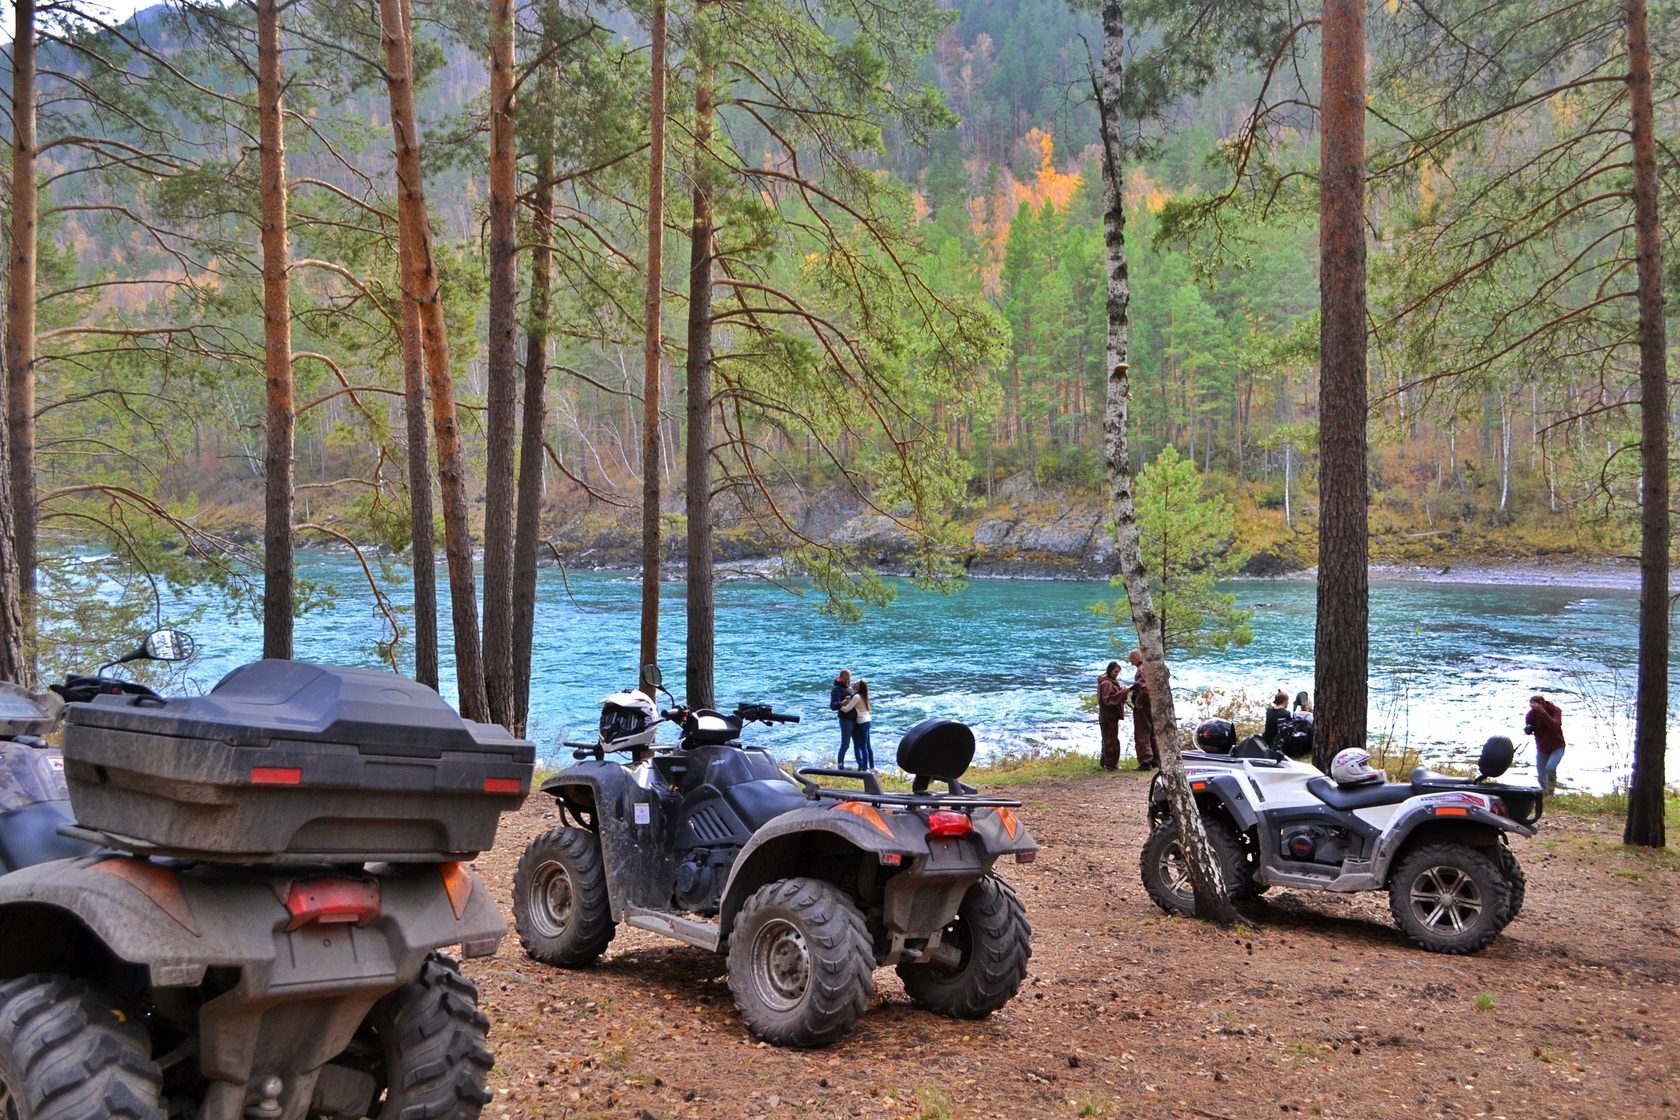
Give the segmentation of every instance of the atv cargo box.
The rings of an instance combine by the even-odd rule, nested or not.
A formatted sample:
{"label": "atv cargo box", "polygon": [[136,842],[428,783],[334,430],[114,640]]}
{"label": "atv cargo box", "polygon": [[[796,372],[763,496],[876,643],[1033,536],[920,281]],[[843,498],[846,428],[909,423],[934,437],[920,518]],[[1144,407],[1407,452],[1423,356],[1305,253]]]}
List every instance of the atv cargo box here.
{"label": "atv cargo box", "polygon": [[427,862],[465,860],[492,846],[500,813],[517,807],[529,790],[535,747],[496,726],[464,721],[430,688],[388,673],[265,659],[236,669],[204,697],[165,700],[115,695],[68,707],[63,749],[72,808],[80,828],[101,834],[107,844],[136,852],[235,862]]}

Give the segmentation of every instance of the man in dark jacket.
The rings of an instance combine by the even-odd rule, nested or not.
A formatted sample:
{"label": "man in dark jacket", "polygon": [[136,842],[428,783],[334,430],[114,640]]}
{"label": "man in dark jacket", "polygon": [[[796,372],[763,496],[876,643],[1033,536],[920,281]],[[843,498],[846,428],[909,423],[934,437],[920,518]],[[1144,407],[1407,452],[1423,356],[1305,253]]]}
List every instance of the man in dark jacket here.
{"label": "man in dark jacket", "polygon": [[1133,714],[1134,741],[1140,770],[1159,768],[1156,755],[1149,690],[1146,682],[1142,656],[1140,650],[1133,650],[1128,655],[1128,662],[1135,668],[1135,678],[1129,693]]}
{"label": "man in dark jacket", "polygon": [[1535,737],[1537,750],[1537,766],[1542,784],[1548,795],[1556,791],[1557,771],[1565,750],[1566,744],[1561,728],[1561,708],[1541,695],[1533,695],[1525,723],[1525,732]]}
{"label": "man in dark jacket", "polygon": [[845,768],[847,750],[852,747],[856,726],[855,715],[841,707],[852,694],[850,671],[843,669],[835,679],[831,688],[830,707],[838,716],[840,731],[840,744],[837,763],[837,768]]}
{"label": "man in dark jacket", "polygon": [[1118,769],[1120,746],[1118,733],[1128,689],[1119,682],[1120,664],[1112,660],[1098,680],[1098,709],[1101,738],[1100,764],[1103,770],[1113,771]]}

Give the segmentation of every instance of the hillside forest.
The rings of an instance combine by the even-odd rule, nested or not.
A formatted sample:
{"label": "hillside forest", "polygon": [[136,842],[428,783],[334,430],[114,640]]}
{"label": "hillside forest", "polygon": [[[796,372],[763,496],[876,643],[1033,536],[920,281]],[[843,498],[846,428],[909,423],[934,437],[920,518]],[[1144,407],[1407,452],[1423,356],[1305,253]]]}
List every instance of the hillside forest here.
{"label": "hillside forest", "polygon": [[[893,566],[928,581],[961,574],[982,514],[1025,486],[1050,506],[1105,502],[1112,313],[1103,180],[1105,118],[1125,217],[1132,470],[1171,449],[1236,511],[1230,547],[1288,569],[1316,562],[1321,494],[1320,12],[1292,1],[1130,4],[1124,15],[1068,0],[627,0],[164,3],[119,20],[94,3],[17,1],[6,59],[13,158],[7,187],[6,486],[0,528],[18,584],[0,619],[25,650],[19,672],[51,672],[150,610],[159,583],[211,583],[264,620],[268,656],[290,656],[292,625],[324,591],[294,577],[296,547],[355,548],[386,617],[379,648],[436,681],[435,577],[451,581],[456,652],[467,708],[519,725],[528,686],[532,573],[592,524],[628,526],[649,580],[681,570],[689,583],[688,697],[709,700],[709,591],[719,553],[774,554],[842,614],[890,596],[879,561],[825,526],[833,510],[885,519],[904,543]],[[1673,503],[1665,474],[1654,500],[1641,464],[1641,355],[1629,101],[1631,3],[1365,4],[1364,396],[1369,543],[1376,558],[1637,554],[1643,510]],[[1652,4],[1645,44],[1659,211],[1680,203],[1680,11]],[[104,551],[106,595],[88,597],[76,557]],[[395,569],[413,572],[414,603],[392,601],[384,586]],[[1660,247],[1671,291],[1680,270],[1670,231]]]}

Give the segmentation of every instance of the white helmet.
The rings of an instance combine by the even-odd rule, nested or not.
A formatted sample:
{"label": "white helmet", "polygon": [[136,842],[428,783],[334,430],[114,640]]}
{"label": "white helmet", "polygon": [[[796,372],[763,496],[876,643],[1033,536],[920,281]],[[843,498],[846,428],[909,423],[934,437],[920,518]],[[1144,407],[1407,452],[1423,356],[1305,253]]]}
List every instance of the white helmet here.
{"label": "white helmet", "polygon": [[1330,775],[1339,786],[1346,786],[1368,784],[1382,781],[1384,776],[1369,765],[1371,757],[1368,751],[1358,748],[1348,748],[1338,753],[1331,762]]}
{"label": "white helmet", "polygon": [[657,708],[652,699],[641,691],[632,689],[612,694],[604,699],[599,729],[601,745],[609,750],[621,750],[650,744],[654,740],[658,724]]}

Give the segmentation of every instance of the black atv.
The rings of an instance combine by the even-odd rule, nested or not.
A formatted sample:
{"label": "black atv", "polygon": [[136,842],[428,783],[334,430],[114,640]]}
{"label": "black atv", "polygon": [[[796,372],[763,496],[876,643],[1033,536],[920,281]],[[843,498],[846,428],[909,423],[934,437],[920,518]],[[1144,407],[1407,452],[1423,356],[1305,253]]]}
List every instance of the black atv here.
{"label": "black atv", "polygon": [[[873,970],[894,964],[911,999],[930,1010],[958,1019],[982,1019],[1012,999],[1026,973],[1031,937],[1022,903],[992,866],[1002,855],[1029,864],[1038,850],[1012,799],[984,796],[960,781],[976,750],[972,730],[954,720],[930,719],[912,728],[899,744],[897,765],[915,777],[912,793],[885,793],[874,772],[806,767],[787,776],[765,750],[743,746],[737,739],[746,723],[798,722],[761,704],[740,704],[733,713],[678,708],[658,714],[683,728],[676,748],[657,748],[624,724],[627,708],[609,703],[597,744],[570,744],[579,760],[541,785],[570,823],[538,836],[521,856],[514,883],[514,924],[531,958],[570,969],[590,965],[606,950],[620,922],[728,956],[728,979],[739,1011],[753,1034],[776,1045],[815,1047],[832,1043],[850,1030],[874,994]],[[861,783],[861,789],[831,789],[818,778]],[[606,761],[607,752],[631,750],[630,763]],[[659,670],[649,666],[644,675],[657,687]]]}

